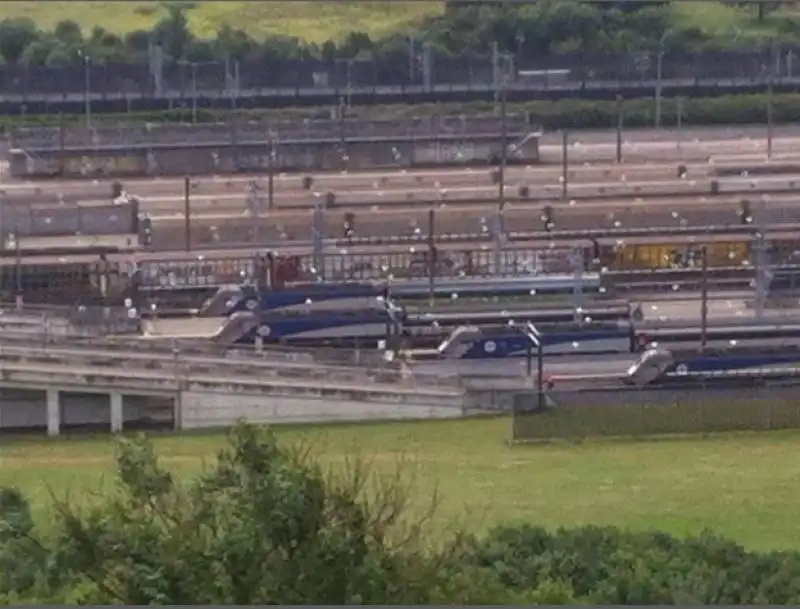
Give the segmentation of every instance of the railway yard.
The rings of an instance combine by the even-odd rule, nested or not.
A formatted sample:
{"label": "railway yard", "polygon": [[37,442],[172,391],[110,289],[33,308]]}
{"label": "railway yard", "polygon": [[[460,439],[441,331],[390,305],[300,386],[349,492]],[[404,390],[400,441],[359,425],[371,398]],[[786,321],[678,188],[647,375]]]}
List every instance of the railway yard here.
{"label": "railway yard", "polygon": [[520,162],[507,150],[488,159],[440,159],[423,167],[381,165],[334,170],[284,167],[278,154],[264,171],[210,175],[113,175],[113,169],[72,178],[7,176],[0,186],[0,287],[4,308],[0,360],[5,373],[0,428],[45,428],[53,436],[63,428],[88,424],[119,429],[140,423],[185,428],[226,424],[240,417],[273,421],[460,416],[467,411],[569,405],[588,390],[614,391],[615,399],[655,399],[679,390],[743,392],[769,375],[790,386],[796,376],[800,265],[800,136],[750,128],[713,131],[545,134],[538,140],[536,162]]}

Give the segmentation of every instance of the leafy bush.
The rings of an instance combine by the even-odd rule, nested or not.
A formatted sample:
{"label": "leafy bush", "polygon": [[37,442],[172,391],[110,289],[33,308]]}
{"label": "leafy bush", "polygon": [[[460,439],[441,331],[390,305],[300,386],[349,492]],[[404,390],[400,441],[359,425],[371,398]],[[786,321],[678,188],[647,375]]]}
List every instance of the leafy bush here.
{"label": "leafy bush", "polygon": [[681,540],[659,533],[628,533],[612,527],[585,527],[574,529],[561,529],[553,533],[534,526],[495,529],[484,539],[476,542],[466,561],[474,567],[491,569],[505,586],[520,592],[558,583],[574,599],[583,603],[610,604],[796,604],[800,599],[800,556],[797,552],[760,554],[748,552],[741,546],[708,533],[696,538]]}

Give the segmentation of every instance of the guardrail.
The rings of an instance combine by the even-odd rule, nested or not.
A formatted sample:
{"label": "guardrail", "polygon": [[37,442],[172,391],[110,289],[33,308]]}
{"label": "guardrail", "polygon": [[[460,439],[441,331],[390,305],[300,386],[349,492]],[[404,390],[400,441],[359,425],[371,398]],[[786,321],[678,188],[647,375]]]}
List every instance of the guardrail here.
{"label": "guardrail", "polygon": [[[433,402],[442,405],[463,407],[465,392],[461,387],[410,386],[386,383],[365,384],[362,378],[353,382],[319,380],[309,384],[308,380],[269,378],[192,371],[173,371],[157,369],[130,369],[126,366],[98,368],[95,363],[78,365],[61,362],[36,362],[0,359],[0,371],[4,383],[41,389],[47,387],[63,390],[75,389],[105,392],[132,392],[145,394],[170,395],[186,392],[220,393],[227,394],[234,406],[238,396],[253,395],[269,398],[292,397],[302,400],[317,400],[321,399],[382,402],[388,404],[429,405]],[[222,424],[232,424],[232,419],[226,418]],[[203,407],[214,408],[214,404],[205,403]]]}
{"label": "guardrail", "polygon": [[260,357],[256,354],[233,353],[225,357],[190,355],[177,351],[172,353],[141,350],[132,350],[129,345],[117,347],[106,345],[78,345],[62,346],[44,345],[36,347],[9,344],[5,336],[0,344],[0,361],[18,361],[67,364],[76,361],[98,370],[107,369],[159,371],[173,375],[212,375],[221,374],[230,378],[287,379],[300,379],[313,382],[314,386],[323,383],[357,382],[371,385],[384,384],[394,384],[411,385],[420,389],[430,386],[452,386],[455,379],[437,378],[420,385],[419,379],[396,370],[380,369],[362,369],[351,367],[296,363]]}
{"label": "guardrail", "polygon": [[[761,231],[768,237],[770,233],[786,233],[800,231],[800,223],[787,223],[763,226],[727,224],[720,225],[628,228],[607,228],[572,230],[534,231],[511,231],[505,234],[505,238],[512,244],[518,242],[541,241],[554,242],[557,247],[559,241],[624,239],[642,237],[657,237],[661,238],[694,236],[699,237],[714,235],[754,236]],[[334,240],[336,247],[373,246],[384,245],[388,246],[399,245],[426,244],[431,240],[427,235],[397,235],[395,236],[368,236]],[[493,236],[488,233],[438,233],[434,240],[435,245],[466,242],[475,243],[493,242]]]}
{"label": "guardrail", "polygon": [[[564,200],[600,202],[627,202],[646,197],[653,199],[676,199],[673,204],[676,208],[689,207],[697,203],[691,199],[699,197],[712,197],[712,201],[723,203],[739,197],[764,194],[781,195],[796,194],[800,186],[800,181],[794,178],[767,176],[762,175],[759,183],[737,183],[738,177],[729,176],[684,182],[676,179],[654,186],[646,182],[631,184],[624,182],[607,182],[598,184],[575,181],[565,186],[536,183],[506,183],[504,202],[509,205],[529,205],[564,202]],[[456,196],[445,187],[437,189],[430,187],[428,192],[407,193],[403,199],[393,199],[388,196],[377,197],[375,193],[332,191],[336,196],[335,203],[324,207],[330,211],[356,210],[360,208],[371,209],[377,205],[383,210],[416,208],[429,209],[443,205],[465,207],[498,205],[497,196],[485,196],[485,191],[496,186],[489,184],[480,184],[478,190],[484,190],[484,197],[478,191],[469,196]],[[307,211],[315,207],[310,196],[306,201],[295,203],[280,202],[275,208],[281,212],[297,211]],[[226,207],[217,205],[214,213],[222,212]],[[682,163],[675,161],[676,170]],[[491,165],[476,165],[482,169]],[[520,194],[520,189],[525,189],[526,194]],[[513,167],[515,163],[509,161],[509,166]],[[772,179],[775,183],[763,183]],[[231,206],[227,209],[241,209]]]}

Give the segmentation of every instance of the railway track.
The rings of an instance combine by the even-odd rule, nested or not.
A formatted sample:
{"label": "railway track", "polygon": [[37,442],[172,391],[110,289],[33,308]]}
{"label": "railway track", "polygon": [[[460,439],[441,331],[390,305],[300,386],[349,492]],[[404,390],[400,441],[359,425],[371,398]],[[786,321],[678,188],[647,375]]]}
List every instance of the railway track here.
{"label": "railway track", "polygon": [[[429,209],[435,209],[434,235],[441,248],[460,243],[491,247],[491,234],[497,231],[497,203],[480,190],[496,193],[496,185],[489,184],[493,170],[448,170],[419,172],[375,172],[317,175],[311,190],[303,190],[302,175],[277,175],[274,192],[295,196],[301,202],[285,204],[276,198],[276,210],[254,215],[240,203],[243,195],[229,192],[247,186],[250,176],[193,178],[189,223],[180,211],[183,197],[167,194],[182,186],[182,180],[129,181],[132,186],[148,193],[140,208],[153,212],[153,250],[196,250],[191,254],[204,256],[211,251],[272,248],[289,253],[301,253],[297,243],[310,241],[311,207],[315,189],[336,188],[353,196],[369,196],[371,200],[342,202],[323,212],[319,227],[331,247],[346,249],[348,253],[368,253],[368,247],[415,246],[425,240],[424,234],[429,232]],[[752,151],[748,140],[716,140],[712,147],[729,147],[725,162],[687,164],[688,179],[678,179],[675,164],[576,165],[568,173],[575,189],[569,200],[552,203],[556,229],[604,228],[612,236],[616,229],[644,226],[662,229],[665,234],[678,227],[726,225],[733,229],[738,225],[741,199],[750,199],[759,224],[800,223],[800,207],[796,206],[795,187],[800,187],[800,176],[759,175],[763,172],[800,171],[800,158],[795,153],[776,150],[773,162],[766,162]],[[541,232],[543,203],[530,194],[525,198],[515,196],[510,182],[503,215],[506,243],[525,245],[540,237],[527,234]],[[59,192],[66,197],[78,198],[109,190],[110,182],[57,182],[5,185],[5,197],[39,196]],[[508,181],[523,180],[560,194],[560,167],[507,168]],[[423,201],[376,199],[376,189],[408,189],[441,194],[449,186],[466,190],[470,198],[443,200],[429,198]],[[355,212],[356,235],[370,235],[370,239],[334,239],[342,234],[344,215]],[[572,142],[577,151],[600,145],[589,137],[590,143]],[[742,177],[743,166],[757,175]],[[542,236],[542,244],[552,237]]]}
{"label": "railway track", "polygon": [[[713,225],[702,227],[674,227],[667,229],[655,228],[536,231],[514,231],[509,233],[502,252],[548,250],[590,246],[595,239],[607,244],[622,244],[640,239],[652,242],[701,244],[711,240],[738,242],[750,242],[762,233],[766,241],[777,239],[800,240],[800,223],[770,225],[759,229],[750,225]],[[311,241],[287,241],[273,244],[231,243],[216,243],[211,247],[198,247],[190,251],[175,249],[162,251],[155,249],[105,254],[106,261],[115,263],[155,261],[196,263],[212,260],[232,260],[255,257],[274,250],[283,255],[309,255],[312,248]],[[425,235],[382,237],[327,240],[323,242],[323,255],[343,257],[362,255],[371,255],[376,257],[397,255],[408,256],[426,251],[429,241]],[[8,251],[0,259],[0,265],[9,267],[24,264],[48,265],[88,263],[99,260],[99,255],[92,253],[67,253],[17,256],[13,251]],[[494,250],[491,236],[483,232],[470,234],[438,235],[434,242],[439,252],[465,252],[475,245],[477,250],[487,254]]]}

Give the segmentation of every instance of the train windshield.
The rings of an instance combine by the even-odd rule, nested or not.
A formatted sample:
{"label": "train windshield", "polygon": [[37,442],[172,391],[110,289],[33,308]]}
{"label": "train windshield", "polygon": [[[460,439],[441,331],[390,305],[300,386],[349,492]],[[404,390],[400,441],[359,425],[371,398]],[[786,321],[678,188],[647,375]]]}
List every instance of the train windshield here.
{"label": "train windshield", "polygon": [[379,297],[378,301],[379,305],[383,307],[386,312],[392,320],[399,322],[405,321],[407,317],[406,309],[402,304],[390,298]]}
{"label": "train windshield", "polygon": [[628,369],[626,374],[630,377],[637,377],[643,370],[653,368],[660,368],[666,363],[671,361],[672,357],[670,353],[666,351],[658,349],[647,349]]}

